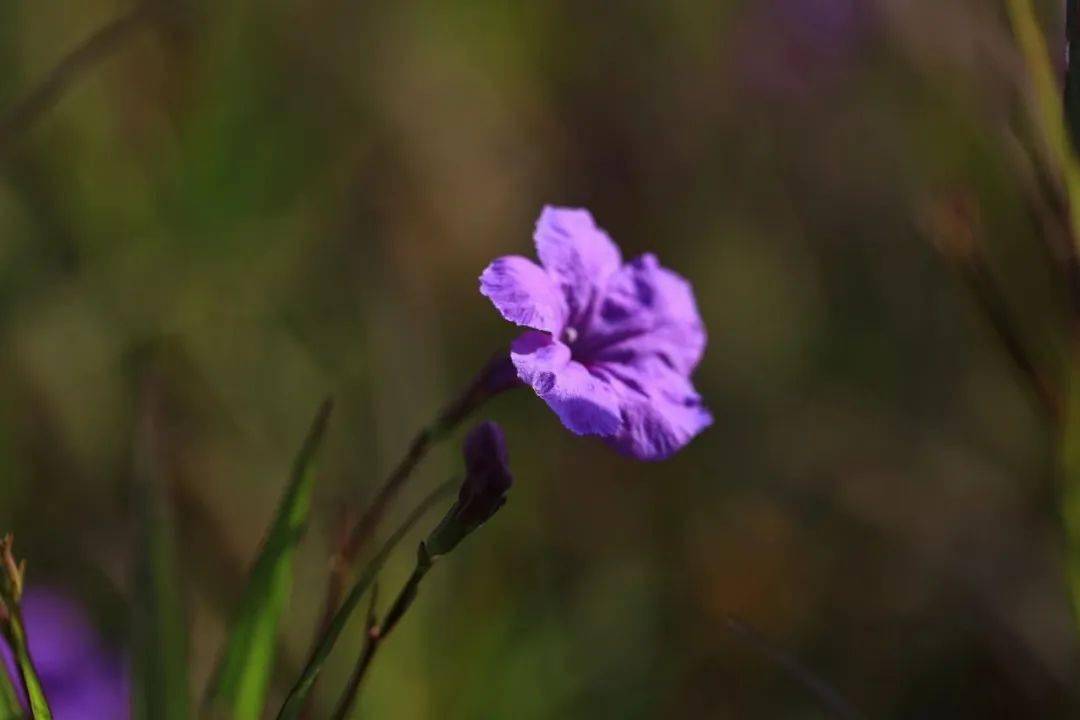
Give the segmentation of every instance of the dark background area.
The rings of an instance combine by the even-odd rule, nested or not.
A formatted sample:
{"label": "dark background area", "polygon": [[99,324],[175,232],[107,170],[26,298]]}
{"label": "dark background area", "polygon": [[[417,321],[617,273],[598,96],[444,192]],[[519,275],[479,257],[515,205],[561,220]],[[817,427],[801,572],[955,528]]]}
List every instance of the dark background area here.
{"label": "dark background area", "polygon": [[[147,367],[165,390],[167,473],[175,493],[196,693],[207,678],[227,617],[310,418],[326,393],[338,401],[286,626],[278,699],[308,647],[342,508],[363,508],[416,430],[515,334],[477,291],[477,275],[494,256],[531,253],[531,227],[543,203],[588,207],[630,257],[649,250],[693,281],[711,341],[695,380],[717,423],[671,462],[640,465],[564,430],[544,404],[525,391],[499,397],[484,413],[505,426],[517,481],[507,508],[432,574],[417,605],[380,656],[360,705],[370,717],[408,718],[820,718],[827,712],[796,676],[812,671],[869,718],[1068,717],[1078,646],[1061,568],[1052,431],[962,283],[934,248],[934,217],[958,193],[976,207],[985,252],[1026,336],[1050,364],[1061,341],[1061,296],[1030,207],[1026,76],[1001,5],[984,0],[796,0],[628,2],[238,2],[184,2],[80,77],[33,125],[6,139],[0,164],[0,526],[15,531],[33,582],[60,588],[83,601],[117,647],[127,643],[134,533],[131,518],[132,439]],[[0,2],[0,108],[13,107],[73,47],[131,6],[106,0],[13,2]],[[461,465],[454,441],[422,465],[394,517]],[[357,631],[343,645],[323,686],[339,688],[360,641]],[[403,549],[383,577],[388,590],[403,581],[414,557]],[[1050,38],[1062,36],[1061,3],[1040,3]]]}

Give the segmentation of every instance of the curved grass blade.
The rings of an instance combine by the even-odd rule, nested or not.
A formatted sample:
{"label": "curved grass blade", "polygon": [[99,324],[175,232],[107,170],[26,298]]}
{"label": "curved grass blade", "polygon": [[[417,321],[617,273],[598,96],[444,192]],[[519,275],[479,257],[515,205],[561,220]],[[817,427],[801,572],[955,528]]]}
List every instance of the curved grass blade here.
{"label": "curved grass blade", "polygon": [[134,441],[133,496],[138,532],[138,555],[136,559],[133,611],[133,717],[137,720],[187,720],[190,715],[186,638],[181,588],[177,571],[173,516],[162,459],[165,436],[162,420],[160,389],[155,381],[147,380]]}
{"label": "curved grass blade", "polygon": [[0,668],[0,720],[18,720],[22,715],[22,709],[15,689],[11,678],[4,668]]}
{"label": "curved grass blade", "polygon": [[435,489],[413,510],[403,523],[386,541],[375,556],[368,562],[349,594],[313,650],[301,675],[292,688],[277,716],[278,720],[297,720],[303,711],[310,692],[326,660],[360,600],[372,584],[388,557],[413,526],[432,506],[457,488],[458,481],[452,480]]}
{"label": "curved grass blade", "polygon": [[[1026,63],[1035,101],[1035,119],[1050,159],[1060,173],[1066,195],[1074,245],[1080,253],[1080,166],[1070,137],[1069,126],[1074,120],[1067,118],[1065,103],[1076,99],[1072,97],[1063,98],[1062,90],[1052,64],[1046,40],[1038,23],[1031,0],[1007,0],[1006,6],[1013,30]],[[1067,84],[1075,83],[1075,68],[1070,68]],[[1075,23],[1075,9],[1071,10],[1069,19]],[[1077,52],[1078,48],[1070,48],[1071,53]]]}
{"label": "curved grass blade", "polygon": [[292,565],[296,547],[307,525],[315,476],[315,463],[333,406],[329,398],[322,405],[294,462],[289,482],[244,591],[204,704],[210,709],[234,720],[257,720],[261,715],[273,668],[278,624],[292,586]]}
{"label": "curved grass blade", "polygon": [[25,630],[21,617],[21,612],[16,608],[13,613],[5,633],[14,655],[28,699],[33,720],[51,720],[52,714],[29,652]]}
{"label": "curved grass blade", "polygon": [[14,684],[14,680],[9,673],[7,668],[0,665],[0,720],[19,720],[23,714],[22,706]]}
{"label": "curved grass blade", "polygon": [[[52,714],[31,657],[20,605],[22,594],[25,571],[25,563],[17,563],[14,558],[12,547],[13,543],[12,536],[8,535],[0,541],[0,564],[2,571],[0,578],[0,625],[5,639],[14,656],[15,662],[27,696],[33,720],[51,720]],[[15,716],[21,715],[21,709]],[[17,708],[18,702],[16,698],[15,703]]]}

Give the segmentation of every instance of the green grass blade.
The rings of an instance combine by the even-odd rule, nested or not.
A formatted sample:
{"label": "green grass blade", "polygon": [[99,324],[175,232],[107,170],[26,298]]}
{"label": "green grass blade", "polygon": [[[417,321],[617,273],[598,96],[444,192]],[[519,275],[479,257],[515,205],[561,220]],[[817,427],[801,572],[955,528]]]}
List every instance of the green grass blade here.
{"label": "green grass blade", "polygon": [[186,637],[181,587],[177,570],[173,516],[164,469],[161,465],[164,435],[158,388],[149,381],[134,440],[133,497],[138,533],[138,551],[135,574],[135,594],[133,604],[133,717],[137,720],[187,720],[190,716]]}
{"label": "green grass blade", "polygon": [[373,558],[368,562],[339,610],[313,650],[303,671],[290,692],[277,716],[278,720],[296,720],[301,716],[311,690],[338,638],[344,629],[357,605],[371,585],[391,553],[420,518],[436,503],[446,497],[456,489],[459,482],[452,480],[440,486],[426,497],[410,514],[399,528],[391,535]]}
{"label": "green grass blade", "polygon": [[25,629],[22,620],[20,611],[16,609],[13,613],[8,628],[8,639],[27,694],[33,720],[51,720],[52,714],[29,652]]}
{"label": "green grass blade", "polygon": [[292,584],[292,567],[295,550],[307,524],[315,475],[315,463],[333,405],[328,399],[322,405],[294,462],[290,479],[261,551],[253,567],[206,698],[208,709],[234,720],[256,720],[261,716],[272,672],[279,620],[289,596]]}
{"label": "green grass blade", "polygon": [[[20,563],[14,558],[12,537],[10,534],[0,539],[0,629],[14,658],[15,665],[28,699],[32,718],[36,720],[51,720],[52,714],[31,657],[20,605],[24,586],[25,562]],[[22,717],[22,711],[7,673],[0,672],[3,676],[5,705],[15,705],[14,717]]]}
{"label": "green grass blade", "polygon": [[12,680],[5,668],[0,667],[0,720],[18,720],[23,714],[22,708]]}
{"label": "green grass blade", "polygon": [[[1061,87],[1047,45],[1030,0],[1007,0],[1006,5],[1015,36],[1026,63],[1035,101],[1035,120],[1052,163],[1060,173],[1068,202],[1069,215],[1074,244],[1080,252],[1080,167],[1069,134],[1069,125],[1074,121],[1067,117]],[[1075,68],[1070,68],[1067,84],[1075,82]],[[1076,54],[1080,49],[1074,47],[1070,50]],[[1076,98],[1068,97],[1071,102]]]}

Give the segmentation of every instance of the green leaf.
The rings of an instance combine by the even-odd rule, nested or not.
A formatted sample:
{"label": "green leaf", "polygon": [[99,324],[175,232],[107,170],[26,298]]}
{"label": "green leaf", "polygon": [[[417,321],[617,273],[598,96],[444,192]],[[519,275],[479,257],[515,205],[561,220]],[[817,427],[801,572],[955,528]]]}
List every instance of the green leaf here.
{"label": "green leaf", "polygon": [[257,720],[261,715],[272,672],[279,620],[289,596],[292,584],[292,567],[296,547],[307,525],[315,476],[314,465],[326,429],[332,406],[331,400],[323,403],[293,464],[291,477],[261,551],[254,565],[231,626],[231,630],[207,694],[206,704],[209,709],[235,720]]}
{"label": "green leaf", "polygon": [[291,690],[277,716],[278,720],[296,720],[302,713],[308,697],[325,662],[359,602],[374,580],[391,553],[420,518],[436,503],[456,489],[457,482],[452,480],[435,489],[413,510],[403,523],[387,540],[365,567],[339,610],[313,650],[303,671]]}
{"label": "green leaf", "polygon": [[133,493],[138,533],[138,553],[135,572],[135,594],[133,604],[133,717],[137,720],[187,720],[190,716],[186,650],[186,638],[181,587],[177,573],[173,516],[164,469],[161,465],[164,437],[160,389],[152,380],[147,383],[134,443]]}

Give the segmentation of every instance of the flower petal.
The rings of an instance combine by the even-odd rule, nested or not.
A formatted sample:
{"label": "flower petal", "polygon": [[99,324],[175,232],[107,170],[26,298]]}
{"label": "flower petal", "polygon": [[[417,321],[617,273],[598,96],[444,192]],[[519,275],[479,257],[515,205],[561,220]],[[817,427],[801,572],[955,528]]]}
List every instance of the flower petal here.
{"label": "flower petal", "polygon": [[600,305],[588,325],[587,334],[575,349],[575,355],[590,361],[639,364],[651,358],[658,359],[678,373],[688,376],[700,362],[706,343],[706,332],[698,311],[691,284],[679,275],[661,266],[655,255],[647,254],[622,267],[610,281]]}
{"label": "flower petal", "polygon": [[595,435],[610,437],[618,433],[621,423],[620,399],[610,379],[594,376],[582,365],[572,359],[569,347],[544,333],[527,332],[514,341],[511,347],[511,357],[521,380],[527,383],[555,411],[566,428],[579,435]]}
{"label": "flower petal", "polygon": [[713,418],[688,378],[661,362],[653,361],[638,366],[608,365],[598,366],[594,372],[611,378],[622,399],[622,421],[619,432],[606,440],[622,453],[641,460],[655,461],[667,458],[684,447],[697,435],[713,423]]}
{"label": "flower petal", "polygon": [[506,256],[493,261],[480,276],[480,293],[489,298],[505,319],[518,325],[557,334],[561,333],[567,313],[565,301],[559,289],[543,269],[530,260],[520,256]]}
{"label": "flower petal", "polygon": [[588,311],[595,295],[606,286],[608,280],[621,266],[621,254],[617,246],[604,231],[596,226],[592,216],[587,210],[546,206],[537,222],[534,237],[538,255],[546,271],[556,280],[566,297],[571,319]]}

